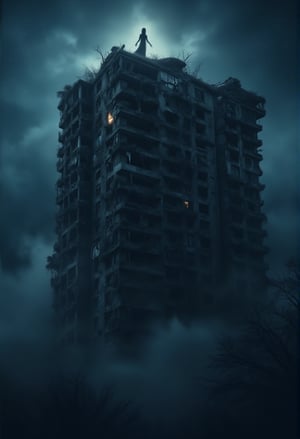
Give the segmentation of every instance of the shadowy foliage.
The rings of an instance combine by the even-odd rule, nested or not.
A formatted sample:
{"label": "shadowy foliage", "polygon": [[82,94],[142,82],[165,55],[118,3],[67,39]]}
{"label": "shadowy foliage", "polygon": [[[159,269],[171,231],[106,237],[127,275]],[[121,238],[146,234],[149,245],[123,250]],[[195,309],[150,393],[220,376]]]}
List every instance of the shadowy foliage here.
{"label": "shadowy foliage", "polygon": [[[207,317],[207,321],[195,329],[188,319],[185,327],[179,323],[165,331],[159,330],[155,339],[141,354],[141,358],[128,361],[107,357],[102,352],[99,357],[83,353],[84,365],[81,364],[81,355],[65,359],[53,353],[46,358],[25,347],[26,357],[17,352],[13,360],[0,368],[0,439],[23,438],[37,439],[68,438],[100,439],[129,438],[200,439],[228,438],[235,439],[296,438],[298,359],[298,325],[300,270],[296,263],[290,263],[287,275],[271,282],[272,290],[268,300],[258,300],[259,291],[252,301],[251,313],[245,318],[251,302],[238,295],[229,297],[226,293],[217,303],[208,301],[202,315],[195,314],[195,321]],[[138,401],[141,412],[125,399],[119,399],[111,387],[98,387],[103,382],[112,382],[121,395],[129,395],[129,400]],[[86,378],[56,378],[62,366],[68,376],[73,373],[75,364]],[[216,349],[216,338],[220,332],[230,334],[224,337]],[[191,314],[189,309],[182,311],[182,321]],[[207,365],[212,352],[216,352],[209,369]],[[238,318],[231,319],[232,312],[238,314]],[[212,316],[218,319],[219,324],[213,322]],[[199,382],[199,376],[205,376],[204,381]],[[49,260],[49,268],[55,262]],[[39,368],[43,371],[38,378]],[[16,351],[21,349],[10,347]]]}
{"label": "shadowy foliage", "polygon": [[[210,433],[208,437],[215,437],[226,432],[233,438],[264,438],[268,437],[277,438],[287,437],[291,439],[297,437],[297,409],[298,381],[298,329],[300,268],[294,261],[288,265],[288,272],[286,276],[272,281],[272,293],[269,303],[262,305],[254,311],[238,335],[224,337],[220,344],[218,352],[214,358],[212,365],[216,377],[212,384],[208,413],[214,414],[207,421]],[[218,422],[213,422],[213,417]]]}
{"label": "shadowy foliage", "polygon": [[98,392],[80,378],[73,379],[59,378],[42,391],[25,391],[9,389],[1,396],[0,411],[0,439],[7,439],[20,437],[33,439],[42,438],[46,439],[61,438],[104,438],[109,439],[123,437],[137,438],[141,436],[142,421],[137,410],[128,401],[116,401],[112,389],[107,387]]}

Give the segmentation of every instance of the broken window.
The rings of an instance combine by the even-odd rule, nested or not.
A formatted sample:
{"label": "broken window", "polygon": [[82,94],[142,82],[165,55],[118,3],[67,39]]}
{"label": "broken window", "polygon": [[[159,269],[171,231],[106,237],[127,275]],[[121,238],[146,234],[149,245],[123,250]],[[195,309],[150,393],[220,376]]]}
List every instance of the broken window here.
{"label": "broken window", "polygon": [[161,72],[160,75],[160,77],[166,87],[173,89],[176,89],[178,85],[178,78],[175,76],[166,72]]}

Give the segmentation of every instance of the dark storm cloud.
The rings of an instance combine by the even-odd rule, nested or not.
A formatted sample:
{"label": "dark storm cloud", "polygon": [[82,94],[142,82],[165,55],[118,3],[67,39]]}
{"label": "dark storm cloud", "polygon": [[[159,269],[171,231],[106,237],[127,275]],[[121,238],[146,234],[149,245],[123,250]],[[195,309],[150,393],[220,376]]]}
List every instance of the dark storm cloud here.
{"label": "dark storm cloud", "polygon": [[0,192],[2,207],[0,222],[1,233],[0,238],[2,270],[14,271],[30,263],[31,238],[42,235],[46,240],[50,241],[52,237],[53,219],[54,214],[50,203],[54,203],[51,174],[44,160],[41,156],[40,146],[46,140],[42,134],[36,141],[30,140],[33,144],[37,141],[37,147],[23,148],[19,147],[17,151],[14,150],[14,144],[4,143],[4,148],[1,154]]}
{"label": "dark storm cloud", "polygon": [[0,269],[1,288],[0,301],[0,327],[1,365],[4,359],[3,349],[9,350],[11,343],[16,343],[20,345],[32,345],[32,349],[35,343],[46,343],[51,335],[52,331],[52,313],[50,289],[48,276],[44,269],[45,259],[51,248],[36,238],[34,242],[30,242],[31,250],[31,265],[30,270],[24,270],[16,276],[11,276],[10,272],[4,272]]}

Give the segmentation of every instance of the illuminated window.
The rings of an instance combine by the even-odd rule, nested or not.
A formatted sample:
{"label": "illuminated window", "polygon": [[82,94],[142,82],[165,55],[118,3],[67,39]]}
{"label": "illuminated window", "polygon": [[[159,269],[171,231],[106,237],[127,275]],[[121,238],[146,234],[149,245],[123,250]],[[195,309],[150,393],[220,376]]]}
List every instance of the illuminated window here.
{"label": "illuminated window", "polygon": [[186,200],[184,202],[184,206],[188,209],[190,206],[190,202]]}
{"label": "illuminated window", "polygon": [[114,118],[112,114],[112,113],[109,112],[107,115],[107,121],[109,125],[113,124],[114,120]]}

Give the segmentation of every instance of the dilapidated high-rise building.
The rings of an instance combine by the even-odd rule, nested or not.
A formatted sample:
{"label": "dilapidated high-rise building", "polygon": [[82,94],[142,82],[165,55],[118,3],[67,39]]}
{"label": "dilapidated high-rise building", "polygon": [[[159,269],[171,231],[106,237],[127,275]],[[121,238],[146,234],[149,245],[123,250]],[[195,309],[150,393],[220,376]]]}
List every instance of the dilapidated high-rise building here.
{"label": "dilapidated high-rise building", "polygon": [[129,53],[122,48],[114,48],[104,61],[98,73],[88,81],[80,80],[60,93],[59,109],[61,113],[57,169],[60,174],[57,184],[57,240],[48,264],[51,269],[55,311],[61,328],[61,340],[68,342],[103,336],[108,339],[114,336],[128,339],[148,333],[153,321],[191,312],[206,301],[214,300],[214,295],[221,288],[246,290],[260,287],[265,281],[266,266],[264,262],[265,251],[261,193],[263,186],[260,182],[261,141],[256,135],[262,128],[256,121],[264,116],[264,98],[243,89],[238,80],[231,78],[221,84],[212,86],[188,74],[183,61],[174,58],[150,59],[138,53]]}

